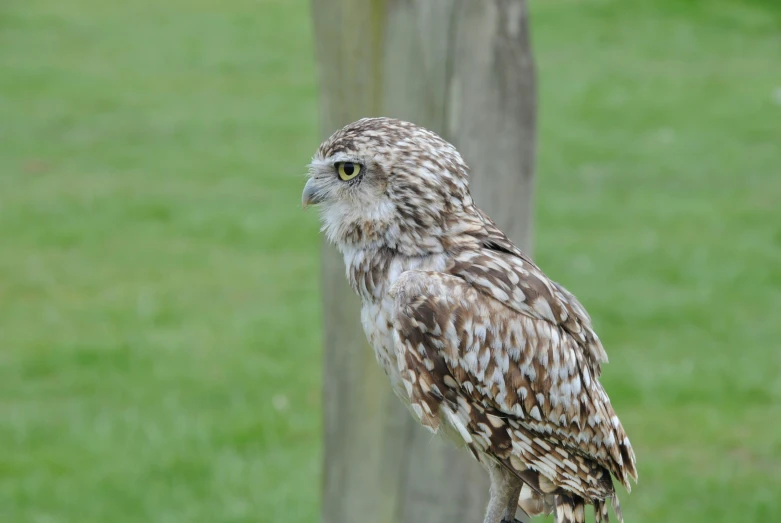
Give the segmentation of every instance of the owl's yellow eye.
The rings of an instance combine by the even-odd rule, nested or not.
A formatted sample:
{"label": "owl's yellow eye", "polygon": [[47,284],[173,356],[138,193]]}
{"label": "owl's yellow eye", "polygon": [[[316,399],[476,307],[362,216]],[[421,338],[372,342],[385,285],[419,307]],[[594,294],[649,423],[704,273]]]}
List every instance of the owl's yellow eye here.
{"label": "owl's yellow eye", "polygon": [[361,172],[361,165],[353,162],[340,162],[336,165],[338,174],[341,180],[346,181],[353,179]]}

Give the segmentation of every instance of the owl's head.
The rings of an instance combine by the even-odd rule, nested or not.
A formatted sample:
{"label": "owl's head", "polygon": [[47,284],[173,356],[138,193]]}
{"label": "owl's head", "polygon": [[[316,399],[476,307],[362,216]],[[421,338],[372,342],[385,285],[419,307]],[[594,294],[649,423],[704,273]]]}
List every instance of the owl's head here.
{"label": "owl's head", "polygon": [[424,255],[448,250],[448,239],[469,232],[474,220],[463,220],[464,216],[473,214],[473,203],[469,191],[467,178],[468,168],[455,147],[434,133],[408,122],[387,118],[365,118],[345,126],[321,144],[309,167],[309,177],[302,195],[303,206],[320,205],[322,228],[330,241],[343,251],[350,248],[386,247],[408,255]]}

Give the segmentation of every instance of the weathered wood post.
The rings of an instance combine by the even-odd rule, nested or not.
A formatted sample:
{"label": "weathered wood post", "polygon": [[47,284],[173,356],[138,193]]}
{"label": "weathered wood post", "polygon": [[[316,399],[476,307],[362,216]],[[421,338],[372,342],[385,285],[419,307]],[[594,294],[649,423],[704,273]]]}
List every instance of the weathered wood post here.
{"label": "weathered wood post", "polygon": [[[525,0],[312,0],[321,93],[321,134],[323,139],[347,123],[366,116],[391,116],[411,121],[436,131],[456,146],[472,169],[471,186],[476,202],[523,248],[530,249],[535,135],[535,85]],[[419,427],[394,396],[371,351],[360,326],[359,305],[345,279],[342,259],[330,246],[323,247],[323,283],[325,336],[324,387],[325,462],[322,519],[324,523],[476,523],[482,520],[488,494],[487,476],[465,451],[456,450]]]}

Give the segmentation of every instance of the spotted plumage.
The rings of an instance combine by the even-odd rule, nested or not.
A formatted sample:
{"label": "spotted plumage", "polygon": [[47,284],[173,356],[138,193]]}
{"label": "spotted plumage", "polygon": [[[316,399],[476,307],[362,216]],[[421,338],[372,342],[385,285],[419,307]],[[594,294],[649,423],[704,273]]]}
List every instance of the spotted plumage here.
{"label": "spotted plumage", "polygon": [[[597,521],[607,521],[608,502],[622,519],[611,475],[628,489],[637,475],[633,449],[598,377],[607,356],[585,309],[573,295],[549,278],[497,228],[487,215],[475,206],[468,189],[468,168],[456,149],[437,135],[410,123],[386,118],[361,119],[336,132],[321,145],[310,166],[310,176],[302,196],[305,204],[320,204],[323,232],[343,253],[349,282],[362,301],[361,321],[369,341],[395,392],[424,426],[464,444],[491,474],[492,494],[484,523],[512,522],[518,505],[529,514],[553,513],[557,523],[585,521],[584,505],[593,504]],[[359,173],[347,180],[336,173]]]}

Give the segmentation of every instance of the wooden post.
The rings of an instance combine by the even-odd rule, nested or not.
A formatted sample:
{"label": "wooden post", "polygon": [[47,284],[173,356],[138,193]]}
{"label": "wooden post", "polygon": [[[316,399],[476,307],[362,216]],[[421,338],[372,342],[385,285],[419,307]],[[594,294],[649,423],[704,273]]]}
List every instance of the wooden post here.
{"label": "wooden post", "polygon": [[[476,202],[523,248],[530,249],[535,131],[535,85],[525,0],[312,0],[321,93],[321,136],[325,138],[347,123],[368,116],[390,116],[408,120],[440,133],[457,147],[472,169],[471,186]],[[458,450],[419,427],[394,396],[371,351],[360,326],[359,303],[345,280],[343,260],[334,249],[326,245],[322,253],[325,339],[324,370],[324,401],[325,451],[322,521],[328,523],[479,523],[489,497],[487,476],[465,450]]]}

